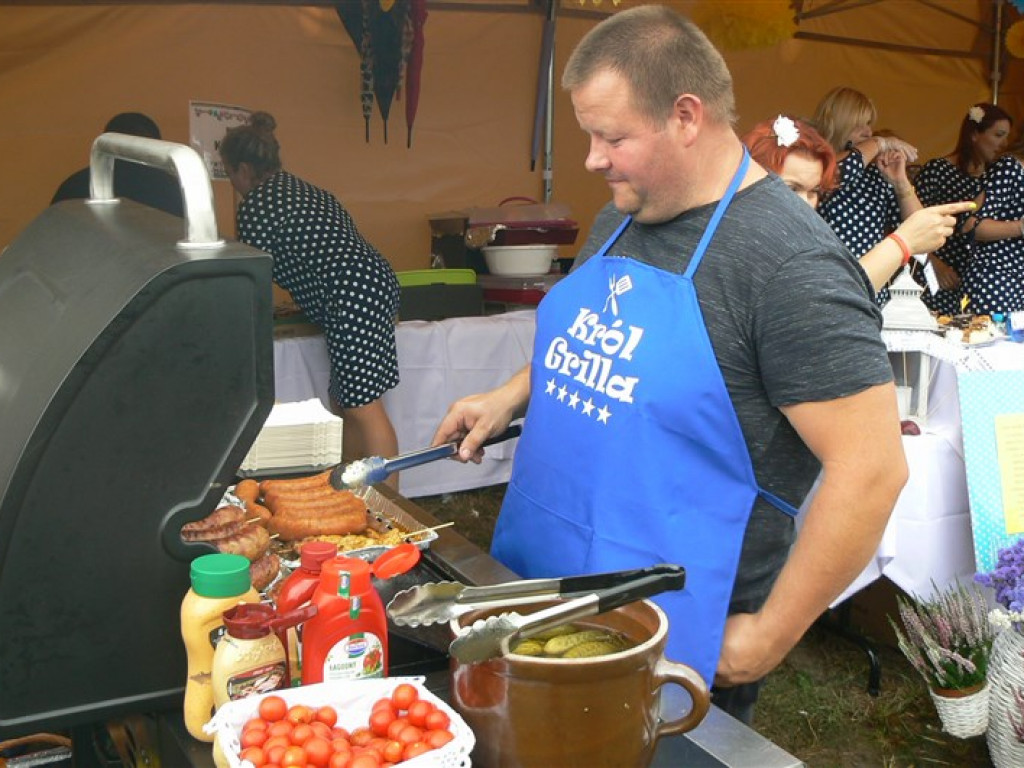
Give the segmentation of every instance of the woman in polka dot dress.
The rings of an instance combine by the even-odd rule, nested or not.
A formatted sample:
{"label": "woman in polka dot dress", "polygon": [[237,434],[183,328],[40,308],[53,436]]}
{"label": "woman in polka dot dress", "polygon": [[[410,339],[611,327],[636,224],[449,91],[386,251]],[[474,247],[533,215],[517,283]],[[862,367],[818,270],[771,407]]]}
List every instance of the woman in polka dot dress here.
{"label": "woman in polka dot dress", "polygon": [[394,324],[399,310],[399,285],[391,266],[359,233],[351,217],[333,195],[282,170],[273,117],[266,112],[253,113],[249,123],[229,130],[220,146],[220,154],[232,185],[243,196],[237,212],[238,239],[274,256],[273,280],[290,294],[306,316],[323,330],[331,363],[330,395],[334,408],[344,419],[343,455],[346,461],[373,455],[392,456],[397,453],[397,436],[380,398],[399,381]]}
{"label": "woman in polka dot dress", "polygon": [[1018,144],[1011,153],[1003,156],[993,163],[984,176],[984,201],[976,216],[975,242],[964,276],[964,289],[971,300],[969,309],[976,314],[1006,313],[1024,310],[1024,166],[1022,160],[1024,145]]}
{"label": "woman in polka dot dress", "polygon": [[[906,173],[906,164],[917,159],[916,149],[898,138],[873,135],[872,125],[877,115],[874,105],[865,95],[851,88],[839,87],[829,92],[819,104],[812,122],[836,153],[839,170],[839,187],[819,204],[818,210],[840,239],[858,259],[896,230],[902,221],[922,206]],[[882,287],[875,299],[883,307],[890,298],[888,288]]]}
{"label": "woman in polka dot dress", "polygon": [[[998,106],[987,103],[980,103],[972,106],[962,120],[956,147],[950,154],[927,161],[915,180],[915,187],[922,204],[929,205],[977,199],[982,190],[982,176],[1003,150],[1010,130],[1011,120],[1008,114]],[[961,313],[960,302],[965,291],[960,284],[966,273],[970,251],[970,237],[963,232],[964,220],[962,216],[956,234],[948,240],[945,246],[933,254],[930,259],[942,290],[935,294],[925,291],[921,298],[931,310],[948,315]],[[923,275],[918,274],[914,277],[924,285]]]}

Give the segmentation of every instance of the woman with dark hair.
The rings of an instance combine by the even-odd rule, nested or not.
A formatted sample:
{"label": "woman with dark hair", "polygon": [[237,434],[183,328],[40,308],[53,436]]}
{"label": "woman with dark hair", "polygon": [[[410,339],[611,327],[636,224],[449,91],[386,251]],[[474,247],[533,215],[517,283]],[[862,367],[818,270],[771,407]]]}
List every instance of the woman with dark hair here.
{"label": "woman with dark hair", "polygon": [[[979,103],[971,106],[962,119],[956,147],[947,155],[929,160],[914,181],[921,204],[932,205],[960,200],[974,200],[982,193],[984,174],[1004,150],[1012,122],[1010,116],[995,104]],[[929,308],[944,314],[955,314],[961,312],[960,301],[965,291],[960,284],[968,265],[970,235],[963,233],[965,222],[961,219],[956,233],[930,259],[942,290],[935,294],[925,292],[923,299]]]}
{"label": "woman with dark hair", "polygon": [[976,216],[971,218],[965,227],[974,238],[964,276],[964,292],[970,299],[970,310],[977,314],[1007,313],[1024,310],[1024,141],[1018,140],[1017,144],[1006,154],[996,160],[990,165],[983,178],[984,200]]}
{"label": "woman with dark hair", "polygon": [[[839,168],[839,187],[823,200],[817,210],[855,256],[861,257],[899,227],[901,222],[922,207],[906,172],[906,165],[917,160],[917,149],[897,137],[875,135],[872,128],[878,113],[868,97],[852,88],[838,87],[827,93],[818,106],[812,123],[835,151]],[[888,303],[889,293],[884,283],[875,300],[881,305]]]}
{"label": "woman with dark hair", "polygon": [[[274,118],[266,112],[255,112],[248,123],[229,130],[220,145],[220,154],[232,185],[242,197],[237,213],[237,238],[274,256],[273,281],[288,291],[309,320],[323,329],[331,364],[329,392],[334,410],[344,418],[343,455],[346,461],[373,455],[392,456],[397,453],[397,437],[380,397],[399,382],[394,324],[399,310],[399,283],[389,263],[359,233],[352,218],[335,196],[282,170]],[[388,481],[397,485],[395,474]]]}
{"label": "woman with dark hair", "polygon": [[[834,150],[814,128],[804,121],[779,115],[774,121],[764,121],[756,125],[743,139],[753,159],[766,169],[775,173],[795,192],[815,209],[821,196],[835,187],[837,172]],[[911,254],[926,253],[940,246],[952,231],[955,221],[954,214],[975,206],[969,203],[964,205],[921,209],[913,213],[894,231],[861,256],[859,260],[876,292],[882,289],[894,273],[909,261]]]}

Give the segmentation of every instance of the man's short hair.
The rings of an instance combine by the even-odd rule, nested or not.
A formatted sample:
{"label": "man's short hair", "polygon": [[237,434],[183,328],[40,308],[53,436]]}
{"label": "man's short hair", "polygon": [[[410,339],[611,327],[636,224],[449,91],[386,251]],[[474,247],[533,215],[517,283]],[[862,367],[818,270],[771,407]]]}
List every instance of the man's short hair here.
{"label": "man's short hair", "polygon": [[143,113],[135,112],[125,112],[116,115],[109,120],[105,127],[105,132],[113,132],[157,139],[161,139],[161,134],[156,122]]}

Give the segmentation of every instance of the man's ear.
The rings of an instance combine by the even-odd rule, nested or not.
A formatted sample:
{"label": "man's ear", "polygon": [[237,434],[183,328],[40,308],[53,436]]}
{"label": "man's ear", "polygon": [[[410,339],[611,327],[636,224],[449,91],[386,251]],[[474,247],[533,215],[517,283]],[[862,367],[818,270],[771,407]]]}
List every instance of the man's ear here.
{"label": "man's ear", "polygon": [[699,97],[692,94],[686,93],[678,96],[673,105],[672,119],[676,121],[678,127],[687,145],[691,144],[695,141],[704,117],[704,109],[703,104]]}

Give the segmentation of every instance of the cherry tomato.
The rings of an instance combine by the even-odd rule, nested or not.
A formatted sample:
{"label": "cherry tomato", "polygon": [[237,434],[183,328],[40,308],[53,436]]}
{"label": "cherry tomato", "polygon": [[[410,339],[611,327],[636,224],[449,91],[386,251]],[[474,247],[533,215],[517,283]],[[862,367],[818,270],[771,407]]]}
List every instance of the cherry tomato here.
{"label": "cherry tomato", "polygon": [[289,746],[285,751],[281,759],[281,764],[282,768],[290,768],[295,765],[298,768],[304,768],[307,764],[307,757],[304,748],[299,746]]}
{"label": "cherry tomato", "polygon": [[310,725],[305,723],[300,723],[295,725],[289,737],[292,744],[300,746],[304,745],[308,740],[314,736],[314,731]]}
{"label": "cherry tomato", "polygon": [[392,763],[400,762],[402,760],[405,745],[396,740],[389,740],[386,744],[382,755],[385,760]]}
{"label": "cherry tomato", "polygon": [[240,739],[240,743],[243,748],[256,747],[260,747],[270,738],[266,729],[255,729],[243,730]]}
{"label": "cherry tomato", "polygon": [[410,704],[408,708],[407,716],[410,723],[421,728],[425,726],[427,716],[436,709],[433,703],[422,699],[418,699]]}
{"label": "cherry tomato", "polygon": [[409,760],[432,750],[430,746],[424,742],[418,741],[406,745],[403,755],[403,760]]}
{"label": "cherry tomato", "polygon": [[372,739],[375,735],[366,727],[359,727],[352,731],[349,740],[353,747],[360,746],[366,746]]}
{"label": "cherry tomato", "polygon": [[391,708],[381,708],[370,713],[369,722],[369,728],[376,736],[387,736],[389,727],[396,719],[396,716]]}
{"label": "cherry tomato", "polygon": [[282,697],[275,695],[271,695],[262,699],[259,704],[258,709],[259,716],[264,720],[270,722],[278,721],[283,719],[287,713],[288,709],[288,705]]}
{"label": "cherry tomato", "polygon": [[279,765],[284,754],[285,750],[289,748],[288,746],[279,744],[269,747],[264,746],[264,753],[266,761],[269,764]]}
{"label": "cherry tomato", "polygon": [[286,720],[281,720],[271,723],[267,731],[267,732],[270,737],[279,736],[289,737],[294,727],[292,723]]}
{"label": "cherry tomato", "polygon": [[327,768],[333,750],[331,744],[328,740],[318,736],[313,736],[303,745],[306,755],[308,763],[319,768]]}
{"label": "cherry tomato", "polygon": [[318,722],[326,724],[329,728],[334,727],[337,721],[337,712],[332,706],[322,706],[317,708],[314,714],[314,719]]}
{"label": "cherry tomato", "polygon": [[374,751],[369,751],[358,755],[354,755],[347,768],[380,768],[381,762],[379,756]]}
{"label": "cherry tomato", "polygon": [[399,717],[392,721],[392,722],[388,727],[386,735],[388,739],[394,740],[398,740],[398,735],[403,729],[409,725],[408,719],[404,717]]}
{"label": "cherry tomato", "polygon": [[412,684],[406,683],[402,683],[395,688],[391,695],[392,702],[396,708],[403,711],[408,710],[410,705],[419,698],[418,690]]}
{"label": "cherry tomato", "polygon": [[449,730],[440,729],[438,730],[428,730],[424,736],[424,741],[436,750],[454,739],[454,735]]}
{"label": "cherry tomato", "polygon": [[294,705],[287,710],[286,719],[294,724],[298,724],[303,723],[307,724],[313,721],[314,716],[314,712],[312,708],[304,705]]}
{"label": "cherry tomato", "polygon": [[407,745],[417,742],[422,741],[424,733],[422,729],[414,725],[408,725],[398,733],[397,740]]}
{"label": "cherry tomato", "polygon": [[242,760],[246,760],[252,763],[256,768],[260,768],[265,764],[266,760],[263,750],[258,746],[251,746],[244,749],[239,753]]}
{"label": "cherry tomato", "polygon": [[451,723],[449,715],[445,712],[436,708],[432,712],[428,714],[425,720],[425,727],[429,730],[447,730]]}

